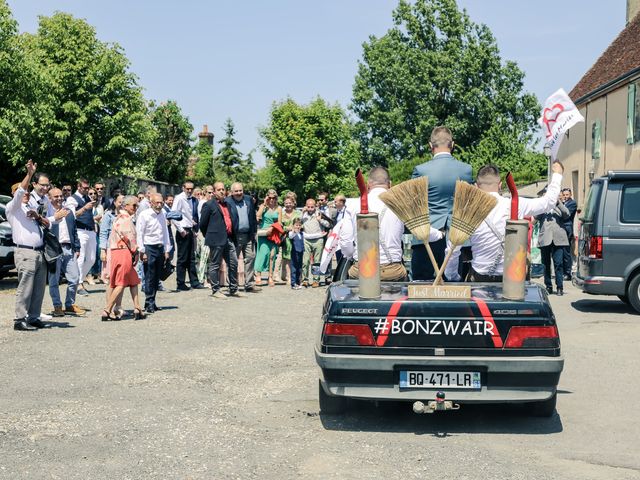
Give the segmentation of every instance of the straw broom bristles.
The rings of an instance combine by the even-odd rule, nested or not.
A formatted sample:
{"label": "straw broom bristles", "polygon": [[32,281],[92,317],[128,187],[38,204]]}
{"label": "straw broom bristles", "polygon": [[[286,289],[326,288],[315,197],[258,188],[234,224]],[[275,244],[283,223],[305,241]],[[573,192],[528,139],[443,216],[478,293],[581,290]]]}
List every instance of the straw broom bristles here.
{"label": "straw broom bristles", "polygon": [[419,178],[408,180],[393,187],[381,194],[380,198],[390,210],[392,210],[396,215],[409,229],[416,238],[424,243],[435,271],[438,272],[439,268],[429,244],[430,224],[428,201],[428,177],[419,177]]}
{"label": "straw broom bristles", "polygon": [[455,248],[464,244],[497,204],[497,199],[493,196],[463,181],[458,180],[456,184],[451,225],[449,232],[449,239],[452,246],[434,282],[434,285],[441,283],[443,273],[448,262]]}

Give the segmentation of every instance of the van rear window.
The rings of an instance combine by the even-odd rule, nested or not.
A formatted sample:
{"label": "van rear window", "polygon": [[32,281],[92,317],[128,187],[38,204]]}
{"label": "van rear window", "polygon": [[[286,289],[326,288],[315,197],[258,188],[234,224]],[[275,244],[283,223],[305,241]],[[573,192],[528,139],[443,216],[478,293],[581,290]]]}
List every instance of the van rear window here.
{"label": "van rear window", "polygon": [[630,183],[623,187],[622,195],[621,216],[621,222],[626,223],[640,223],[640,184],[634,184]]}
{"label": "van rear window", "polygon": [[602,188],[603,182],[592,182],[585,204],[584,212],[581,218],[582,222],[589,222],[593,221],[593,220]]}

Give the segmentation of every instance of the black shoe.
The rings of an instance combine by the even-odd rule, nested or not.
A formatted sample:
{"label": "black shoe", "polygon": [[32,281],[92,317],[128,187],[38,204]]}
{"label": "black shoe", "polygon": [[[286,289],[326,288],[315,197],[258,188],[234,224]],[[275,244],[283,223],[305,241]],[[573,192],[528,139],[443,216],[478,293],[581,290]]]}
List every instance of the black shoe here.
{"label": "black shoe", "polygon": [[38,319],[34,319],[36,320],[31,320],[27,322],[30,326],[40,329],[47,328],[51,328],[51,325],[45,323]]}
{"label": "black shoe", "polygon": [[553,292],[553,288],[551,287],[546,287],[547,292],[550,294],[554,293]]}
{"label": "black shoe", "polygon": [[563,296],[563,289],[557,289],[556,294],[558,296]]}
{"label": "black shoe", "polygon": [[21,331],[34,331],[38,330],[38,328],[29,324],[25,321],[23,320],[21,321],[14,321],[14,330]]}
{"label": "black shoe", "polygon": [[262,287],[250,286],[249,287],[245,287],[244,291],[248,293],[258,293],[258,292],[262,291]]}
{"label": "black shoe", "polygon": [[152,308],[148,308],[144,310],[145,313],[149,315],[150,314],[152,314],[156,311]]}
{"label": "black shoe", "polygon": [[178,291],[189,291],[190,289],[191,288],[185,285],[178,285],[176,289]]}
{"label": "black shoe", "polygon": [[134,320],[142,320],[146,318],[146,316],[141,310],[135,309],[134,310]]}
{"label": "black shoe", "polygon": [[564,276],[564,280],[567,281],[572,281],[572,279],[571,275],[565,274]]}
{"label": "black shoe", "polygon": [[201,284],[197,284],[193,286],[190,288],[198,290],[199,289],[205,289],[207,288],[203,285]]}

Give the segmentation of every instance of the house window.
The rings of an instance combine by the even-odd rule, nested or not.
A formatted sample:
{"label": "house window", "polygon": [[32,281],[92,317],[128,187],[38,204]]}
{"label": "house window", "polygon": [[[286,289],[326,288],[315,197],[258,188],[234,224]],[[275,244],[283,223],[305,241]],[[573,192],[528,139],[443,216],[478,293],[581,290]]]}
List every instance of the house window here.
{"label": "house window", "polygon": [[596,120],[592,125],[592,159],[600,159],[601,153],[601,124],[600,120]]}

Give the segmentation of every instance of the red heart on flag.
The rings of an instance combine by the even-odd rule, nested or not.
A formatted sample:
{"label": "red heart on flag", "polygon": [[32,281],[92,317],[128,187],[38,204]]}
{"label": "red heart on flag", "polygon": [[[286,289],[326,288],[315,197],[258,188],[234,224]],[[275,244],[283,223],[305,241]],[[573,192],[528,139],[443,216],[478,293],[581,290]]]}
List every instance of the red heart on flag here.
{"label": "red heart on flag", "polygon": [[548,139],[551,135],[551,130],[556,121],[558,116],[565,110],[562,104],[559,103],[554,105],[550,108],[546,108],[543,110],[542,121],[547,128],[547,132],[546,136]]}

